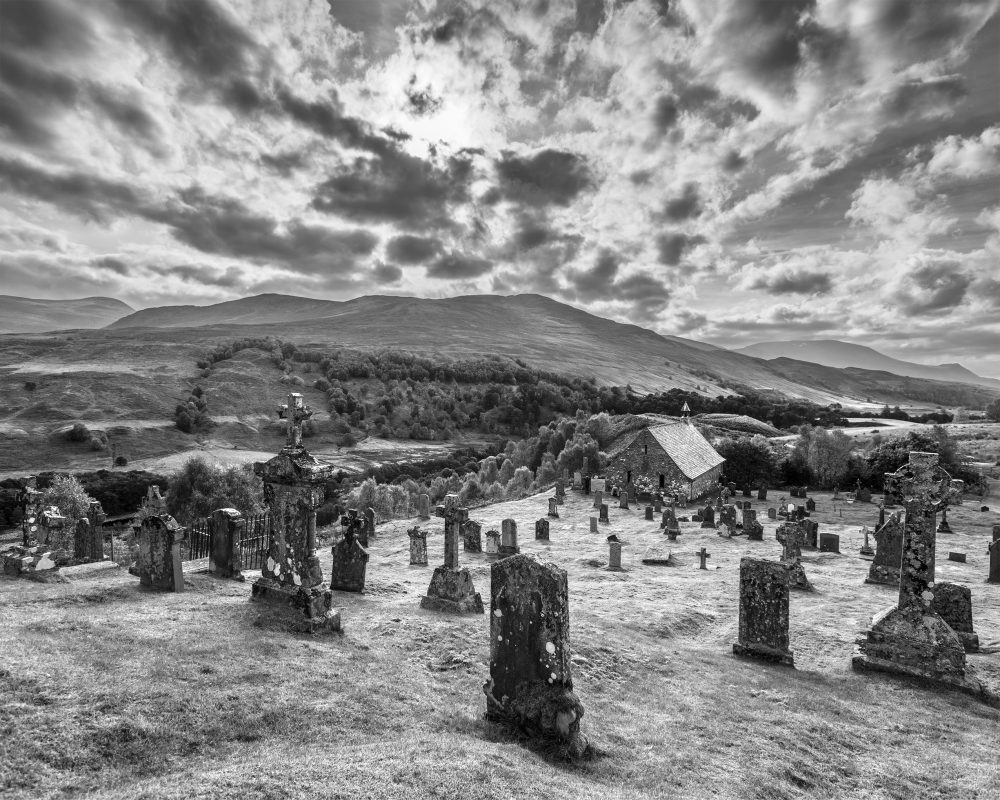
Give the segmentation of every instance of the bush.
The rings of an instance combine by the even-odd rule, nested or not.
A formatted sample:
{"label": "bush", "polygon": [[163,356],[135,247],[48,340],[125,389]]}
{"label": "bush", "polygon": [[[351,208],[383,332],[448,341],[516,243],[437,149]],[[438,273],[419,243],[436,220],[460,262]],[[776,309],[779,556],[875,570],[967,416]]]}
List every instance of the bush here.
{"label": "bush", "polygon": [[198,456],[188,460],[182,469],[171,478],[167,493],[167,505],[169,513],[184,525],[206,517],[218,508],[233,507],[248,516],[262,513],[264,509],[263,496],[263,486],[260,478],[253,474],[252,465],[224,468],[208,464],[202,457]]}
{"label": "bush", "polygon": [[99,436],[96,435],[91,437],[90,442],[90,449],[96,451],[100,451],[105,449],[107,445]]}
{"label": "bush", "polygon": [[125,467],[128,463],[127,458],[123,456],[119,455],[114,460],[114,465],[120,467]]}
{"label": "bush", "polygon": [[83,486],[75,477],[57,474],[42,495],[42,507],[56,506],[66,521],[62,534],[56,541],[50,543],[55,548],[72,550],[76,525],[79,520],[86,517],[92,497],[87,493]]}
{"label": "bush", "polygon": [[24,389],[28,391],[34,391],[37,387],[37,383],[34,381],[24,381]]}
{"label": "bush", "polygon": [[71,442],[81,443],[90,441],[91,434],[88,428],[82,423],[79,422],[74,424],[70,430],[66,434],[66,439]]}

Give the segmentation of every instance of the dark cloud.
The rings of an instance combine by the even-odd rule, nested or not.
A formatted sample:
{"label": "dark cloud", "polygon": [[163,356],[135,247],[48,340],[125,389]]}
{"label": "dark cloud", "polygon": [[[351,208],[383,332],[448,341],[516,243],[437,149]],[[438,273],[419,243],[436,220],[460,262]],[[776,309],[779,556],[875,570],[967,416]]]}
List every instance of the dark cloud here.
{"label": "dark cloud", "polygon": [[746,288],[755,289],[761,289],[773,294],[824,294],[832,290],[832,278],[827,272],[784,266],[767,273],[755,276],[748,284]]}
{"label": "dark cloud", "polygon": [[557,233],[547,224],[537,222],[524,218],[514,236],[514,242],[517,249],[530,250],[545,244],[557,237]]}
{"label": "dark cloud", "polygon": [[678,265],[681,261],[686,251],[693,247],[706,241],[705,237],[698,235],[690,235],[682,233],[661,234],[657,239],[658,259],[662,264],[671,266]]}
{"label": "dark cloud", "polygon": [[873,26],[878,32],[885,48],[895,50],[898,55],[905,57],[918,57],[922,60],[930,60],[948,52],[957,40],[974,30],[980,24],[982,12],[993,7],[991,0],[952,0],[946,3],[908,0],[885,0],[873,5]]}
{"label": "dark cloud", "polygon": [[261,154],[261,163],[285,177],[289,177],[294,170],[303,168],[306,162],[304,153],[297,151],[291,151],[289,152],[272,154]]}
{"label": "dark cloud", "polygon": [[687,333],[703,327],[708,321],[707,315],[697,312],[693,312],[687,309],[679,309],[673,315],[673,321],[675,326],[675,330],[679,333]]}
{"label": "dark cloud", "polygon": [[443,228],[453,227],[449,205],[467,199],[471,163],[462,157],[452,157],[441,167],[392,147],[386,147],[382,153],[372,158],[357,158],[347,171],[329,178],[316,188],[312,206],[318,210],[356,220],[404,223],[408,226],[424,226]]}
{"label": "dark cloud", "polygon": [[396,262],[408,265],[426,263],[443,252],[443,246],[441,241],[435,238],[429,238],[406,234],[402,234],[389,240],[386,247],[386,256]]}
{"label": "dark cloud", "polygon": [[615,251],[606,248],[599,251],[594,264],[590,269],[568,272],[566,276],[574,296],[586,302],[607,298],[608,293],[617,275],[621,260],[621,256]]}
{"label": "dark cloud", "polygon": [[489,260],[463,253],[455,252],[450,252],[439,257],[426,268],[427,277],[452,280],[471,279],[479,277],[491,271],[494,264]]}
{"label": "dark cloud", "polygon": [[40,53],[53,53],[62,55],[90,50],[94,40],[93,26],[84,14],[80,13],[75,3],[55,0],[1,0],[0,5],[0,52],[18,49]]}
{"label": "dark cloud", "polygon": [[676,97],[664,95],[658,98],[654,104],[653,119],[654,125],[659,133],[664,134],[676,124],[679,116],[679,109]]}
{"label": "dark cloud", "polygon": [[184,282],[208,286],[233,289],[243,286],[243,273],[238,267],[230,267],[224,270],[220,270],[202,265],[186,265],[162,266],[150,267],[152,271],[164,277],[176,277]]}
{"label": "dark cloud", "polygon": [[552,149],[544,149],[530,156],[523,157],[507,152],[497,163],[496,167],[501,180],[501,191],[504,197],[530,206],[542,206],[551,204],[566,206],[579,194],[594,183],[585,159],[576,153]]}
{"label": "dark cloud", "polygon": [[612,289],[612,295],[615,299],[626,302],[631,306],[633,316],[637,319],[648,322],[654,319],[666,306],[672,294],[663,281],[645,273],[635,273],[616,282]]}
{"label": "dark cloud", "polygon": [[961,270],[960,261],[949,259],[943,259],[924,264],[909,271],[904,280],[900,289],[894,294],[894,298],[908,315],[937,314],[949,311],[962,303],[972,282],[972,278]]}
{"label": "dark cloud", "polygon": [[327,138],[333,139],[355,148],[381,152],[391,149],[390,143],[371,133],[366,124],[354,118],[343,115],[338,99],[334,96],[322,101],[307,101],[294,95],[287,87],[281,86],[276,93],[277,103],[286,114],[302,125]]}
{"label": "dark cloud", "polygon": [[962,77],[953,75],[923,80],[911,80],[896,88],[885,101],[885,108],[894,118],[902,118],[910,116],[937,115],[947,114],[955,104],[966,98],[967,94]]}
{"label": "dark cloud", "polygon": [[113,122],[123,131],[149,141],[157,141],[159,137],[159,124],[135,97],[126,92],[103,86],[93,86],[88,94],[93,102]]}
{"label": "dark cloud", "polygon": [[606,17],[606,13],[604,0],[576,0],[576,30],[588,36],[593,36]]}
{"label": "dark cloud", "polygon": [[381,285],[397,283],[402,277],[402,269],[395,265],[379,262],[372,268],[372,276],[376,284]]}
{"label": "dark cloud", "polygon": [[638,170],[629,174],[629,180],[635,185],[645,185],[649,183],[652,177],[652,172],[649,170]]}
{"label": "dark cloud", "polygon": [[702,211],[700,204],[698,186],[689,183],[685,185],[681,196],[669,199],[664,206],[663,215],[665,219],[675,222],[697,217]]}
{"label": "dark cloud", "polygon": [[131,268],[123,261],[118,258],[110,256],[105,256],[93,260],[91,264],[99,269],[110,271],[122,276],[127,276],[133,273]]}
{"label": "dark cloud", "polygon": [[734,149],[727,152],[722,161],[722,168],[728,172],[736,172],[742,169],[747,164],[747,159]]}

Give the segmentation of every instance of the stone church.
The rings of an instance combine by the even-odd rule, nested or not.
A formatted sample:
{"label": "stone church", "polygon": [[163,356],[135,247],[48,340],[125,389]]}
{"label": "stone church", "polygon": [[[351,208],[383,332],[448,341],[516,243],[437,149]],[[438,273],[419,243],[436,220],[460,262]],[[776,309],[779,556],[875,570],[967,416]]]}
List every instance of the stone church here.
{"label": "stone church", "polygon": [[653,486],[662,488],[674,481],[687,487],[689,499],[700,497],[716,487],[725,460],[691,423],[685,421],[655,425],[643,429],[623,448],[611,457],[606,473],[610,481],[623,486],[641,476],[653,480]]}

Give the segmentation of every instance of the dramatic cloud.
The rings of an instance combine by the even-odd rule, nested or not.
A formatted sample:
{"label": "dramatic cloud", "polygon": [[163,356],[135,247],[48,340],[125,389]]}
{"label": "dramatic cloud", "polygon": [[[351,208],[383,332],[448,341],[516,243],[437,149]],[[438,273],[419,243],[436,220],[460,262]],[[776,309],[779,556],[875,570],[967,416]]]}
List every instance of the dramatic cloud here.
{"label": "dramatic cloud", "polygon": [[502,191],[505,197],[527,205],[542,206],[550,204],[567,205],[592,184],[592,177],[585,160],[577,154],[560,150],[546,149],[528,157],[521,157],[507,152],[497,164],[497,172],[501,180]]}
{"label": "dramatic cloud", "polygon": [[439,257],[426,268],[427,277],[449,280],[459,280],[477,278],[489,273],[494,266],[491,261],[473,256],[464,253],[450,252]]}
{"label": "dramatic cloud", "polygon": [[825,272],[785,266],[752,274],[742,284],[745,289],[760,289],[772,294],[825,294],[831,290],[833,284],[831,276]]}
{"label": "dramatic cloud", "polygon": [[425,263],[441,253],[443,249],[441,240],[405,234],[391,238],[386,246],[386,256],[393,261],[406,265]]}

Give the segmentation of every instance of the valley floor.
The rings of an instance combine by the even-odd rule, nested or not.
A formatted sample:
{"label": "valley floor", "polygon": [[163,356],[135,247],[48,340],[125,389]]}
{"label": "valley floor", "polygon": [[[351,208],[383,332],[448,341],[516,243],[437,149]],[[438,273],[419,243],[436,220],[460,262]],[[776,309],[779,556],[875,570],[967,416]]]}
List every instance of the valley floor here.
{"label": "valley floor", "polygon": [[[896,590],[862,583],[870,563],[859,556],[861,523],[874,527],[878,508],[817,497],[820,531],[840,533],[842,555],[807,553],[803,563],[816,592],[792,594],[790,631],[796,670],[737,660],[730,652],[737,633],[739,559],[748,554],[775,559],[781,554],[766,505],[753,500],[765,525],[765,541],[730,540],[686,522],[672,548],[677,567],[642,566],[645,548],[669,544],[639,508],[611,511],[611,524],[589,534],[590,499],[571,491],[547,543],[533,541],[534,522],[548,507],[543,495],[473,510],[486,532],[508,516],[518,520],[521,549],[568,570],[575,688],[586,710],[582,726],[599,755],[577,767],[554,762],[482,719],[489,653],[489,615],[456,618],[421,610],[418,602],[443,551],[442,521],[428,521],[431,567],[408,567],[407,519],[380,524],[372,544],[365,595],[337,594],[345,627],[343,637],[311,639],[256,627],[250,585],[189,573],[184,594],[146,592],[124,570],[66,584],[44,585],[0,577],[0,793],[6,798],[74,797],[121,798],[546,798],[990,798],[1000,797],[1000,768],[996,748],[1000,712],[962,694],[930,691],[892,678],[856,674],[848,667],[854,642],[875,612],[894,602]],[[1000,646],[1000,585],[986,585],[986,545],[997,514],[970,503],[948,513],[955,534],[938,538],[937,578],[972,588],[975,622],[983,647]],[[488,608],[490,586],[487,556],[461,553]],[[968,657],[982,678],[1000,690],[1000,654]],[[624,573],[607,572],[607,533],[624,540]],[[711,570],[697,570],[696,551],[706,546]],[[948,549],[968,553],[966,564],[946,561]],[[320,552],[329,575],[329,547]]]}

